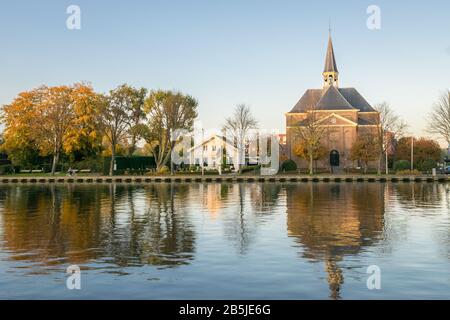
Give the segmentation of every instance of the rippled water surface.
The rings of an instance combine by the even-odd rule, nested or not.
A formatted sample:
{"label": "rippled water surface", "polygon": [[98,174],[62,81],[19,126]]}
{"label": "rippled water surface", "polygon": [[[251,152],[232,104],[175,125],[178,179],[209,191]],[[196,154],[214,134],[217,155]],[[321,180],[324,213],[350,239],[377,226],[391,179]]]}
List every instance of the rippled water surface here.
{"label": "rippled water surface", "polygon": [[[450,298],[450,186],[445,184],[318,183],[288,184],[256,184],[250,184],[44,185],[0,185],[0,298],[113,299],[365,299],[396,298],[417,299]],[[66,267],[77,264],[81,269],[81,290],[67,290],[66,285]],[[381,271],[381,290],[367,289],[367,267],[377,265]]]}

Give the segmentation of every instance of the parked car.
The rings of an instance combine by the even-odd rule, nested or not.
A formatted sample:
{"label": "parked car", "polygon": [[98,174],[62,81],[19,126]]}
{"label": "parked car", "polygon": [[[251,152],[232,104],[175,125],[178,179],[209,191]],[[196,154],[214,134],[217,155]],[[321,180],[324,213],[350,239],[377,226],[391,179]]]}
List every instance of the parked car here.
{"label": "parked car", "polygon": [[448,167],[445,167],[444,172],[446,174],[450,174],[450,166],[446,166]]}

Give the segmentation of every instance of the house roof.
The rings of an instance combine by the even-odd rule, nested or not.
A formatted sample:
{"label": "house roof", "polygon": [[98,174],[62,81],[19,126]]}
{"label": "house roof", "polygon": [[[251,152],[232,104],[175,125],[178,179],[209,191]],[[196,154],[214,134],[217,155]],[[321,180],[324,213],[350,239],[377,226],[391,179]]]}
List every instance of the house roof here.
{"label": "house roof", "polygon": [[188,151],[190,152],[206,144],[215,139],[219,139],[221,141],[225,141],[226,146],[230,147],[231,148],[237,148],[233,145],[226,139],[223,136],[215,134],[202,141],[201,143],[197,144],[189,149]]}

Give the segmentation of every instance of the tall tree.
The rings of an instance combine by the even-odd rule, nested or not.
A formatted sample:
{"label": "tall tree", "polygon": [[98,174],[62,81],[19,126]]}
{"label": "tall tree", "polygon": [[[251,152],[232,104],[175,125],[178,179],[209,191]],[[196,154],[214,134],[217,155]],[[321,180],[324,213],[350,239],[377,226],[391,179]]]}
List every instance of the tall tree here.
{"label": "tall tree", "polygon": [[197,109],[198,103],[196,99],[189,95],[185,95],[179,92],[158,90],[151,92],[149,96],[145,101],[144,111],[146,112],[147,124],[139,126],[139,131],[141,136],[147,143],[150,147],[152,155],[154,156],[158,172],[166,165],[170,158],[172,149],[174,148],[176,142],[172,138],[173,134],[178,130],[183,130],[192,131],[194,121],[197,116]]}
{"label": "tall tree", "polygon": [[447,143],[449,149],[450,151],[450,90],[446,90],[446,91],[442,93],[438,101],[434,105],[430,117],[428,131],[431,133],[436,135],[440,138]]}
{"label": "tall tree", "polygon": [[53,154],[53,159],[51,173],[55,174],[57,164],[60,158],[62,148],[67,138],[67,134],[73,125],[76,115],[74,108],[74,101],[72,95],[72,88],[67,86],[54,87],[46,88],[47,93],[42,104],[38,105],[35,129],[34,133],[37,138],[37,142],[44,154]]}
{"label": "tall tree", "polygon": [[[28,138],[32,137],[32,140],[39,149],[42,155],[53,155],[51,173],[55,174],[57,164],[59,160],[63,145],[67,137],[66,135],[70,129],[75,118],[75,114],[73,106],[72,88],[67,86],[49,87],[43,86],[28,93],[22,94],[10,105],[4,108],[5,115],[10,118],[12,114],[18,112],[18,116],[25,118],[28,122],[19,121],[20,128],[21,133],[25,133],[24,137]],[[10,119],[6,121],[11,125],[7,130],[15,130],[15,126]],[[31,99],[23,101],[24,96]]]}
{"label": "tall tree", "polygon": [[356,160],[362,162],[364,169],[364,173],[367,173],[368,166],[370,161],[378,160],[379,151],[379,147],[377,141],[373,137],[373,135],[369,134],[360,134],[357,138],[352,147],[350,156],[352,160]]}
{"label": "tall tree", "polygon": [[307,112],[306,118],[302,121],[302,125],[297,128],[295,133],[297,140],[301,142],[304,146],[305,151],[304,154],[308,156],[309,168],[309,173],[312,174],[314,173],[314,160],[317,154],[320,153],[320,149],[322,148],[322,140],[328,131],[328,127],[320,123],[320,119],[317,112],[314,108],[310,108]]}
{"label": "tall tree", "polygon": [[99,115],[102,99],[101,95],[97,94],[91,86],[86,84],[75,84],[72,91],[72,95],[74,110],[76,116],[72,125],[67,135],[67,138],[64,144],[64,151],[74,157],[77,155],[81,155],[85,157],[93,156],[100,152],[102,147],[102,135],[98,127],[97,115]]}
{"label": "tall tree", "polygon": [[135,102],[135,89],[134,89],[126,84],[124,84],[110,91],[109,94],[102,99],[101,110],[99,113],[99,124],[106,138],[110,145],[111,151],[111,159],[109,173],[110,177],[114,174],[114,170],[116,158],[116,149],[119,142],[127,138],[132,124],[132,118]]}
{"label": "tall tree", "polygon": [[137,89],[131,88],[130,92],[130,96],[132,100],[131,108],[130,121],[130,128],[128,140],[127,152],[128,156],[132,156],[136,150],[139,137],[139,126],[146,117],[144,110],[144,106],[147,93],[147,89],[143,88]]}
{"label": "tall tree", "polygon": [[[383,162],[386,153],[395,140],[400,139],[406,131],[407,125],[392,109],[388,103],[384,102],[375,106],[375,108],[379,113],[379,122],[377,125],[376,139],[378,146],[378,174],[381,174]],[[389,172],[388,171],[388,165],[386,161],[385,166],[385,173]]]}
{"label": "tall tree", "polygon": [[240,104],[236,106],[236,107],[232,116],[226,119],[223,128],[227,137],[231,138],[236,145],[237,150],[238,154],[237,156],[238,162],[236,168],[238,169],[241,164],[245,163],[245,147],[246,141],[249,137],[249,133],[251,129],[256,129],[258,125],[257,121],[252,114],[250,108],[244,104]]}
{"label": "tall tree", "polygon": [[34,129],[32,125],[35,123],[37,105],[43,100],[44,88],[41,87],[33,90],[19,93],[17,97],[10,104],[2,106],[2,114],[1,121],[5,128],[3,134],[4,143],[2,145],[2,150],[6,152],[15,165],[29,165],[32,161],[32,159],[37,157],[39,153],[39,149],[35,142]]}
{"label": "tall tree", "polygon": [[[5,126],[5,148],[17,155],[27,155],[36,148],[42,156],[53,156],[51,173],[54,174],[62,152],[71,152],[80,145],[81,137],[87,134],[86,127],[86,118],[90,116],[88,111],[93,111],[92,103],[96,95],[92,88],[85,84],[76,84],[72,86],[41,87],[27,92],[20,93],[12,103],[3,107],[3,122]],[[88,132],[91,137],[93,132]]]}

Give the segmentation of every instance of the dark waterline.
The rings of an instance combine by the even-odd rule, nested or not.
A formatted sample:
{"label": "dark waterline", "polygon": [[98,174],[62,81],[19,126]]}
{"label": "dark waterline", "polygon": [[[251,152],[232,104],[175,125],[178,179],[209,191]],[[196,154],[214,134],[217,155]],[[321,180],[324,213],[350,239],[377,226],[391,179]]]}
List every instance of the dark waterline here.
{"label": "dark waterline", "polygon": [[[18,185],[0,186],[0,299],[83,299],[340,299],[417,299],[450,298],[450,185],[434,183],[380,183],[216,184],[76,185]],[[66,285],[66,268],[71,265],[80,265],[82,272],[82,290],[67,290]],[[368,290],[366,282],[369,275],[366,271],[371,264],[381,268],[381,290]]]}

